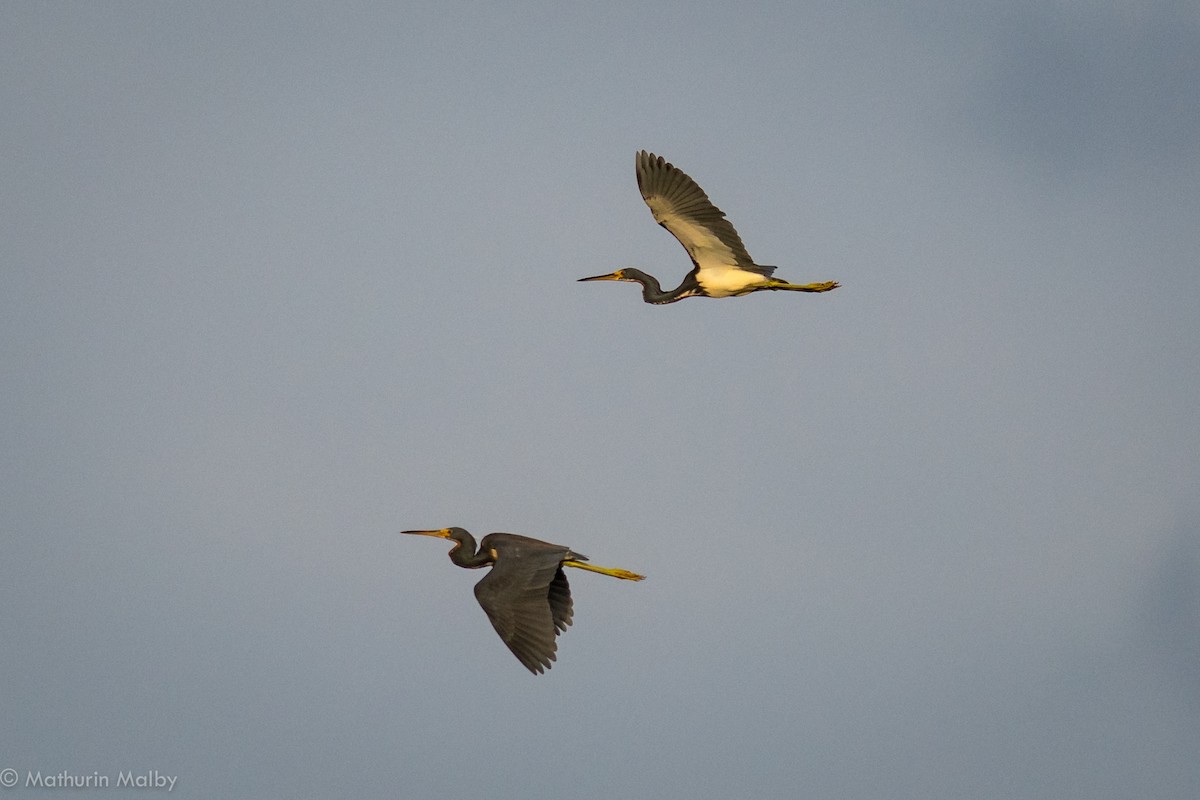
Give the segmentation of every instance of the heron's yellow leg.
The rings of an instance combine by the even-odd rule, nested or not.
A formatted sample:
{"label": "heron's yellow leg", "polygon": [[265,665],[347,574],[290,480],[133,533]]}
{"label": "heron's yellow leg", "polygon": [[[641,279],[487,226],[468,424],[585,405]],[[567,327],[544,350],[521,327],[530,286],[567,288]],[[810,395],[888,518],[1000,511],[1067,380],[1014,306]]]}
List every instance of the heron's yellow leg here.
{"label": "heron's yellow leg", "polygon": [[839,287],[839,283],[835,281],[831,281],[799,285],[787,283],[782,282],[770,284],[767,288],[779,290],[790,290],[816,293],[829,291]]}
{"label": "heron's yellow leg", "polygon": [[636,581],[643,580],[645,576],[623,569],[602,567],[583,562],[572,560],[567,560],[563,562],[563,566],[578,568],[585,570],[599,573],[622,579]]}

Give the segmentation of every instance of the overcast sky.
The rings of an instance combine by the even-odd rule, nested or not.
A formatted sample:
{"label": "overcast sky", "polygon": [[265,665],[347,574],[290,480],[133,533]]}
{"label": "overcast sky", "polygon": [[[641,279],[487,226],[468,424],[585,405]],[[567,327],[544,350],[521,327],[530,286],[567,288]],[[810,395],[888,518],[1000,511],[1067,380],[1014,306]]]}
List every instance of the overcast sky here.
{"label": "overcast sky", "polygon": [[[177,778],[172,797],[461,798],[1185,799],[1200,796],[1200,19],[1195,2],[846,3],[450,3],[4,3],[0,19],[0,767],[17,770],[12,797],[33,796],[26,775],[158,773]],[[396,536],[399,529],[450,526],[527,533],[649,576],[639,584],[573,571],[576,614],[550,673],[531,677],[497,638],[442,541]],[[636,286],[574,280],[637,265],[673,287],[691,266],[683,249],[652,220],[635,187],[634,153],[645,147],[690,173],[737,226],[751,254],[790,281],[840,280],[838,291],[643,305]]]}

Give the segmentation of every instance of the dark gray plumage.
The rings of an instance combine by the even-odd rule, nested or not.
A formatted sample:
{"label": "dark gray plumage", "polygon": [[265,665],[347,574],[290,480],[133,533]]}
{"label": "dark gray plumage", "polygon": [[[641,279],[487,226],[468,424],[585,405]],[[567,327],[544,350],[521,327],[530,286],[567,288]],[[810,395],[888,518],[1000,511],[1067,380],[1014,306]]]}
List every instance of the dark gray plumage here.
{"label": "dark gray plumage", "polygon": [[627,580],[642,580],[644,576],[624,570],[586,564],[587,558],[567,547],[516,534],[490,533],[477,545],[471,534],[462,528],[453,527],[434,530],[409,530],[401,533],[447,538],[455,542],[449,553],[452,563],[465,568],[491,566],[491,570],[474,587],[475,596],[502,640],[523,665],[535,674],[542,674],[556,658],[557,638],[573,621],[573,603],[568,582],[562,567],[567,566],[600,573]]}

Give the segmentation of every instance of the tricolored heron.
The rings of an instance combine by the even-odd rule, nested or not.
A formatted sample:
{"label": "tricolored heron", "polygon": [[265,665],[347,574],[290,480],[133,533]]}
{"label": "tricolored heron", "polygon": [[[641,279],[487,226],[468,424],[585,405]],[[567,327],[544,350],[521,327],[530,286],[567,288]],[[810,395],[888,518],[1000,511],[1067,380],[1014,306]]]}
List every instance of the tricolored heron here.
{"label": "tricolored heron", "polygon": [[723,212],[713,204],[695,181],[659,156],[641,150],[636,157],[636,171],[639,188],[656,221],[678,239],[691,257],[694,268],[674,290],[663,291],[657,279],[637,269],[624,268],[609,274],[579,279],[583,281],[615,280],[641,283],[644,302],[654,304],[668,304],[692,296],[719,297],[738,296],[762,290],[782,290],[820,293],[837,288],[839,284],[833,281],[807,284],[794,284],[772,277],[776,267],[755,264],[747,252],[738,234]]}
{"label": "tricolored heron", "polygon": [[569,586],[562,567],[573,567],[627,580],[640,581],[644,576],[625,570],[597,566],[586,563],[587,558],[567,547],[512,533],[491,533],[485,536],[476,549],[475,538],[459,526],[435,530],[408,530],[401,533],[438,537],[452,540],[454,545],[449,552],[450,560],[457,566],[473,569],[491,565],[491,571],[473,587],[476,597],[498,634],[515,656],[533,673],[540,674],[556,659],[556,637],[572,623],[573,605]]}

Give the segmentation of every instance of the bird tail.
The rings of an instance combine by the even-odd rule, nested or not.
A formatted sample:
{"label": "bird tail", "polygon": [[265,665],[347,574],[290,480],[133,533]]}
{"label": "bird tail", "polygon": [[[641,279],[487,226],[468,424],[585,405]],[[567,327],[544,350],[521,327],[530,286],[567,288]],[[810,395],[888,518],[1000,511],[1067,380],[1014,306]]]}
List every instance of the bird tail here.
{"label": "bird tail", "polygon": [[563,566],[573,567],[606,575],[626,580],[638,581],[643,580],[645,576],[627,570],[616,568],[608,568],[573,560],[566,560],[562,562]]}
{"label": "bird tail", "polygon": [[817,293],[829,291],[839,287],[839,283],[835,281],[831,281],[807,284],[792,284],[782,280],[773,280],[763,288],[771,290],[785,290]]}

